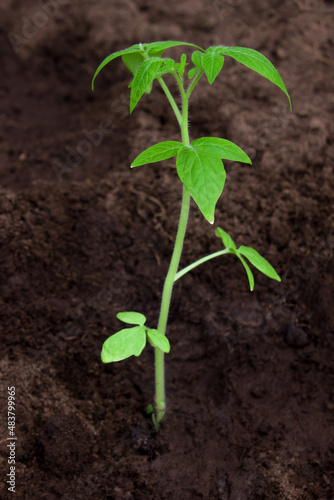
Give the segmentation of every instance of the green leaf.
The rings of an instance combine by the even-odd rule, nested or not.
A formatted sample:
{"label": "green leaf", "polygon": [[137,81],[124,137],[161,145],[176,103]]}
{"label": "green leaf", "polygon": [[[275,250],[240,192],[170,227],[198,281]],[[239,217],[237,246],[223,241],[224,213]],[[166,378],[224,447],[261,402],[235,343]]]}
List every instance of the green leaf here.
{"label": "green leaf", "polygon": [[224,245],[227,249],[232,249],[236,250],[236,246],[229,234],[228,235],[225,231],[218,227],[215,232],[216,235],[221,238]]}
{"label": "green leaf", "polygon": [[196,67],[193,68],[189,70],[188,74],[188,78],[191,79],[201,70],[201,68],[196,66]]}
{"label": "green leaf", "polygon": [[145,48],[145,49],[150,55],[160,51],[164,51],[168,48],[178,46],[190,46],[195,47],[200,49],[202,48],[194,44],[185,42],[177,41],[162,41],[160,42],[155,42],[148,44],[143,44]]}
{"label": "green leaf", "polygon": [[162,58],[152,57],[143,62],[138,69],[136,73],[132,82],[130,98],[130,112],[131,114],[140,99],[144,93],[150,86],[157,75],[163,63]]}
{"label": "green leaf", "polygon": [[92,90],[94,90],[94,83],[97,76],[102,69],[110,62],[114,59],[118,57],[122,56],[126,54],[134,53],[143,51],[141,48],[140,44],[136,44],[126,49],[122,50],[121,50],[111,54],[104,59],[98,67],[93,77],[92,82]]}
{"label": "green leaf", "polygon": [[155,410],[154,406],[151,402],[147,407],[146,409],[146,413],[149,415],[153,413]]}
{"label": "green leaf", "polygon": [[239,253],[238,249],[235,253],[238,257],[242,263],[246,271],[249,282],[251,292],[254,288],[254,278],[253,274],[251,270],[246,262]]}
{"label": "green leaf", "polygon": [[128,311],[126,312],[120,312],[116,314],[116,317],[121,321],[125,323],[137,325],[144,325],[146,321],[146,317],[142,314],[137,312]]}
{"label": "green leaf", "polygon": [[134,52],[136,53],[130,52],[132,53],[123,54],[122,56],[122,60],[125,65],[130,71],[133,75],[135,75],[139,67],[145,59],[142,52]]}
{"label": "green leaf", "polygon": [[182,54],[180,58],[180,62],[179,69],[178,71],[180,76],[182,77],[184,73],[186,65],[187,65],[187,59],[186,54]]}
{"label": "green leaf", "polygon": [[135,327],[121,330],[108,338],[104,343],[102,348],[101,357],[103,363],[115,362],[123,360],[133,355],[139,356],[143,350],[146,344],[146,330],[144,326],[137,326]]}
{"label": "green leaf", "polygon": [[202,57],[202,66],[204,70],[210,84],[212,84],[219,73],[223,67],[224,61],[224,57],[213,49],[215,48],[209,48],[206,52]]}
{"label": "green leaf", "polygon": [[171,72],[175,69],[179,68],[179,64],[174,61],[173,59],[167,58],[162,58],[163,64],[159,72],[159,76],[160,75],[166,74]]}
{"label": "green leaf", "polygon": [[238,250],[241,254],[249,260],[251,264],[264,274],[269,277],[280,282],[281,279],[275,270],[268,261],[259,254],[255,249],[245,246],[241,246]]}
{"label": "green leaf", "polygon": [[176,141],[163,141],[165,142],[158,143],[150,147],[138,155],[132,163],[130,167],[135,167],[147,164],[153,163],[164,160],[169,159],[177,155],[178,151],[183,147],[183,143]]}
{"label": "green leaf", "polygon": [[153,347],[161,349],[164,353],[169,353],[170,351],[170,344],[168,338],[156,329],[148,329],[146,330],[148,338],[148,339],[151,344]]}
{"label": "green leaf", "polygon": [[248,163],[250,164],[252,163],[250,159],[246,153],[238,146],[232,142],[224,139],[213,137],[203,137],[192,142],[191,145],[195,147],[204,147],[220,157],[222,159],[230,160],[238,162]]}
{"label": "green leaf", "polygon": [[148,52],[146,49],[146,53],[151,55],[149,56],[152,57],[161,57],[163,55],[164,51],[164,48],[163,50],[159,50],[158,52],[158,50],[153,52]]}
{"label": "green leaf", "polygon": [[194,65],[200,67],[202,67],[202,64],[203,52],[198,51],[194,51],[192,54],[191,59]]}
{"label": "green leaf", "polygon": [[176,164],[179,177],[181,181],[190,193],[203,215],[210,223],[214,223],[214,216],[215,206],[222,191],[225,183],[226,173],[220,158],[210,151],[204,148],[189,146],[184,146],[178,152]]}
{"label": "green leaf", "polygon": [[261,53],[253,49],[242,47],[231,47],[221,46],[218,53],[223,54],[231,57],[258,73],[279,87],[286,95],[289,101],[290,107],[291,110],[291,100],[281,76],[271,62]]}
{"label": "green leaf", "polygon": [[[153,86],[153,81],[147,88],[145,91],[146,94],[150,94],[152,90]],[[133,84],[133,80],[128,84],[128,88],[130,88],[131,89]]]}

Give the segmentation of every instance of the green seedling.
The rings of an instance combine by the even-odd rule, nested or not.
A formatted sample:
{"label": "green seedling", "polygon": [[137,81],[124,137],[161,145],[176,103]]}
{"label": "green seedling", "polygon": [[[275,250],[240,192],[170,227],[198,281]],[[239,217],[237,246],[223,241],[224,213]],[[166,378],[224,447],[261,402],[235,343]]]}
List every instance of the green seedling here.
{"label": "green seedling", "polygon": [[[148,412],[152,414],[154,424],[157,430],[166,410],[164,370],[164,355],[170,351],[170,345],[166,335],[166,330],[173,286],[176,281],[191,270],[209,260],[227,254],[233,254],[240,260],[246,271],[251,291],[254,287],[254,276],[249,265],[251,265],[270,278],[280,282],[280,278],[268,261],[252,248],[244,246],[237,248],[231,237],[220,228],[216,228],[216,235],[220,238],[224,248],[214,253],[200,259],[179,271],[179,265],[186,229],[191,197],[207,221],[213,225],[216,204],[224,188],[226,173],[222,159],[251,164],[250,158],[240,147],[226,139],[214,137],[201,137],[190,142],[188,124],[188,104],[193,91],[201,78],[205,76],[210,84],[214,83],[224,65],[224,58],[228,56],[258,73],[276,85],[286,94],[291,108],[291,101],[283,81],[276,69],[266,57],[253,49],[240,47],[215,46],[204,49],[194,44],[175,41],[164,41],[145,44],[140,43],[123,50],[113,53],[104,59],[95,72],[92,83],[93,89],[96,77],[105,65],[117,58],[121,58],[133,77],[129,85],[130,90],[130,113],[132,113],[143,95],[151,92],[155,81],[160,84],[173,110],[181,132],[181,141],[165,141],[151,146],[136,157],[131,164],[132,168],[176,157],[176,170],[183,186],[182,204],[174,248],[164,285],[159,319],[157,329],[151,329],[145,326],[146,319],[143,314],[135,312],[121,312],[117,314],[117,319],[132,326],[121,330],[109,337],[103,344],[101,358],[104,363],[114,362],[140,355],[148,341],[155,348],[155,394],[154,403],[149,405]],[[179,62],[163,56],[166,50],[178,46],[186,46],[192,50],[191,59],[192,67],[188,68],[187,56],[183,52]],[[171,75],[175,80],[180,93],[180,103],[175,99],[165,81],[166,75]]]}

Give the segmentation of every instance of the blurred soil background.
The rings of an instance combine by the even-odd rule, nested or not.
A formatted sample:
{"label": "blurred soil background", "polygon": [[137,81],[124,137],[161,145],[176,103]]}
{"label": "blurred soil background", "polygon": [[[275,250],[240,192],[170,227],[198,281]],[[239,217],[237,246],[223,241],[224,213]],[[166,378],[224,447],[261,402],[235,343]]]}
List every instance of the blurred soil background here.
{"label": "blurred soil background", "polygon": [[[334,2],[318,0],[215,0],[209,1],[115,0],[2,0],[0,7],[0,184],[1,448],[1,499],[11,498],[6,481],[8,471],[7,387],[16,387],[16,499],[179,500],[331,500],[334,494],[334,317],[333,236],[334,90]],[[292,99],[292,113],[283,92],[251,71],[226,57],[224,69],[212,87],[203,79],[194,93],[190,111],[191,139],[211,135],[235,141],[251,156],[254,165],[227,164],[227,183],[216,210],[216,224],[228,231],[238,244],[253,246],[271,262],[282,276],[281,285],[257,274],[255,289],[251,294],[244,271],[232,256],[209,262],[181,279],[175,286],[168,331],[172,349],[166,360],[168,413],[159,433],[154,432],[144,411],[153,398],[153,351],[148,347],[141,356],[108,366],[100,362],[101,343],[121,326],[114,314],[123,309],[144,312],[151,327],[156,325],[162,289],[177,226],[181,191],[172,160],[130,171],[129,164],[140,151],[159,141],[179,139],[179,129],[161,89],[156,84],[151,94],[143,98],[131,116],[128,111],[130,75],[118,60],[104,70],[91,93],[91,78],[100,61],[109,54],[137,43],[171,39],[191,42],[206,47],[219,44],[251,47],[264,53],[280,71]],[[219,240],[193,203],[181,266],[220,248]],[[183,52],[176,48],[165,54],[178,57]]]}

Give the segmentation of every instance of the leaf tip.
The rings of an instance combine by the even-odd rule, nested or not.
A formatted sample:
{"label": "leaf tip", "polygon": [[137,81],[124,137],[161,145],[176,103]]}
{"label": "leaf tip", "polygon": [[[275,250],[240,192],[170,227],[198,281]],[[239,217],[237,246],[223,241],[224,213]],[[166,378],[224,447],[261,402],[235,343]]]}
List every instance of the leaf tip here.
{"label": "leaf tip", "polygon": [[95,74],[92,79],[91,84],[91,90],[94,91],[95,80],[97,75]]}
{"label": "leaf tip", "polygon": [[101,354],[101,359],[104,364],[107,364],[108,362],[108,360],[104,349],[102,349]]}

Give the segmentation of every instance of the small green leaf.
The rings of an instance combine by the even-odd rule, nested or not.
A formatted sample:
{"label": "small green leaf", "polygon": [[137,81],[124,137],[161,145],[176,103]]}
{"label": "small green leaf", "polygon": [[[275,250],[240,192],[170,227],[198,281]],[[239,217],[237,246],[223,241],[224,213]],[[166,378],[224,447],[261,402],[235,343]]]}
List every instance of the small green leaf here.
{"label": "small green leaf", "polygon": [[179,177],[181,181],[190,193],[198,207],[204,216],[210,223],[214,223],[214,216],[215,206],[223,190],[226,174],[224,167],[220,158],[207,149],[191,146],[184,146],[178,152],[176,164]]}
{"label": "small green leaf", "polygon": [[143,350],[146,344],[146,330],[144,326],[137,326],[135,327],[121,330],[108,338],[104,343],[102,348],[101,357],[103,363],[117,362],[125,359],[133,355],[139,356]]}
{"label": "small green leaf", "polygon": [[185,68],[187,64],[186,60],[187,60],[186,54],[182,54],[180,58],[180,62],[179,69],[178,71],[180,76],[182,77],[184,73],[185,69]]}
{"label": "small green leaf", "polygon": [[196,67],[193,68],[189,70],[188,74],[188,78],[191,79],[201,70],[201,68],[196,66]]}
{"label": "small green leaf", "polygon": [[264,274],[272,279],[276,280],[280,282],[281,279],[275,270],[268,261],[259,254],[255,249],[245,246],[241,246],[238,250],[241,254],[249,260],[251,264]]}
{"label": "small green leaf", "polygon": [[289,101],[291,110],[291,100],[281,76],[271,62],[261,53],[253,49],[242,47],[230,47],[222,46],[217,48],[220,54],[230,56],[247,67],[255,71],[279,87],[286,95]]}
{"label": "small green leaf", "polygon": [[230,160],[238,162],[248,163],[250,164],[252,163],[250,159],[246,153],[238,146],[232,142],[224,139],[213,137],[203,137],[192,142],[191,145],[195,147],[205,147],[213,153],[217,155],[222,159]]}
{"label": "small green leaf", "polygon": [[159,75],[162,75],[167,74],[171,72],[179,67],[179,64],[175,63],[176,62],[172,59],[168,58],[162,58],[163,64],[159,72]]}
{"label": "small green leaf", "polygon": [[122,56],[126,54],[134,53],[143,51],[141,48],[140,44],[136,44],[126,49],[122,50],[121,50],[111,54],[104,59],[98,67],[93,77],[92,82],[92,90],[94,90],[94,83],[96,78],[99,73],[104,67],[105,66],[114,59],[118,57]]}
{"label": "small green leaf", "polygon": [[120,312],[116,314],[116,317],[121,321],[125,323],[137,325],[144,325],[146,321],[146,317],[142,314],[137,312],[127,311],[125,312]]}
{"label": "small green leaf", "polygon": [[220,54],[213,50],[208,49],[202,57],[202,66],[208,79],[209,83],[212,84],[219,73],[223,67],[224,61],[224,57]]}
{"label": "small green leaf", "polygon": [[221,238],[224,245],[227,249],[232,249],[236,250],[236,246],[229,234],[228,235],[225,231],[218,227],[215,232],[216,235]]}
{"label": "small green leaf", "polygon": [[147,164],[153,163],[164,160],[169,159],[177,155],[178,152],[183,145],[181,142],[175,141],[165,141],[154,145],[150,147],[138,155],[132,163],[130,167],[135,167]]}
{"label": "small green leaf", "polygon": [[202,64],[203,52],[198,51],[194,51],[192,54],[191,59],[194,65],[200,67],[202,67]]}
{"label": "small green leaf", "polygon": [[149,415],[153,413],[155,410],[154,406],[151,402],[147,407],[146,409],[146,413]]}
{"label": "small green leaf", "polygon": [[151,344],[153,347],[161,349],[164,353],[169,353],[170,351],[170,344],[168,338],[157,330],[155,329],[148,329],[146,330],[148,338],[148,339]]}
{"label": "small green leaf", "polygon": [[[181,55],[181,61],[183,62],[177,63],[172,59],[170,58],[162,58],[163,64],[158,73],[159,76],[166,74],[171,73],[174,71],[178,71],[181,76],[183,75],[186,63],[184,59]],[[184,53],[183,56],[185,56],[186,57]]]}
{"label": "small green leaf", "polygon": [[252,272],[245,260],[242,257],[237,250],[235,253],[238,257],[242,263],[246,271],[249,282],[251,292],[254,288],[254,277]]}
{"label": "small green leaf", "polygon": [[157,75],[163,63],[162,59],[157,57],[151,57],[143,62],[139,67],[136,73],[132,82],[130,98],[130,112],[131,114],[140,99],[144,93],[150,86]]}

